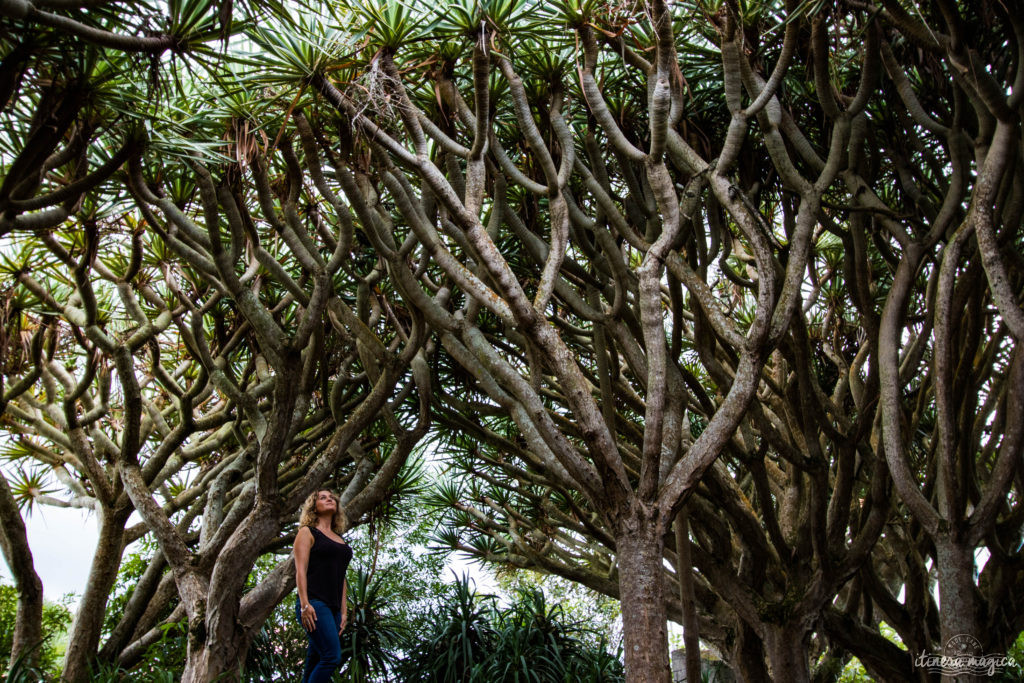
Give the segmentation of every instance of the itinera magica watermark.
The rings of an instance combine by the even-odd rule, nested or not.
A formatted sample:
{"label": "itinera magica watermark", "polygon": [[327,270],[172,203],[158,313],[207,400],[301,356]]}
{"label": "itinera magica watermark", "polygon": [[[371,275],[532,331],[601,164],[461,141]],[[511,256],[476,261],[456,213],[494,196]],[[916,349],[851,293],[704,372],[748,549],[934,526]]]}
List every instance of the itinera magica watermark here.
{"label": "itinera magica watermark", "polygon": [[947,641],[942,649],[941,653],[930,653],[922,651],[914,658],[915,668],[924,668],[930,672],[947,676],[958,675],[992,676],[1009,668],[1019,668],[1021,664],[1010,655],[998,653],[984,653],[980,641],[969,634],[958,634]]}

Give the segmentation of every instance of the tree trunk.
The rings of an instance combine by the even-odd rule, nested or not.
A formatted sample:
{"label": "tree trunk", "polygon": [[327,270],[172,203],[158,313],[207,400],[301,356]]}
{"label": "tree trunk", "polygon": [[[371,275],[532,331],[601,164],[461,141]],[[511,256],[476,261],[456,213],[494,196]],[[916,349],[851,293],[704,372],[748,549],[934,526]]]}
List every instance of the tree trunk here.
{"label": "tree trunk", "polygon": [[[941,643],[940,649],[945,648],[956,636],[966,636],[980,642],[983,650],[987,644],[980,630],[977,615],[977,604],[975,593],[973,550],[950,538],[946,537],[936,541],[936,566],[938,574]],[[978,676],[964,674],[952,676],[943,676],[943,682],[972,683],[983,680]]]}
{"label": "tree trunk", "polygon": [[90,660],[96,655],[108,598],[115,582],[123,551],[124,526],[131,512],[131,506],[115,510],[100,512],[100,523],[99,536],[86,587],[69,632],[67,653],[61,679],[62,683],[79,683],[88,679]]}
{"label": "tree trunk", "polygon": [[39,646],[44,636],[42,629],[43,585],[36,572],[32,571],[28,576],[17,578],[15,582],[18,593],[18,599],[9,665],[13,665],[22,655],[26,655],[25,664],[32,666],[38,659],[40,650]]}
{"label": "tree trunk", "polygon": [[[239,604],[242,590],[241,584],[233,591],[217,590],[211,581],[189,621],[189,634],[185,666],[182,677],[182,683],[208,683],[215,680],[219,681],[234,682],[239,680],[242,666],[249,645],[246,631],[238,619]],[[242,568],[243,581],[248,569]]]}
{"label": "tree trunk", "polygon": [[33,664],[39,656],[37,646],[42,639],[43,584],[34,569],[34,564],[27,538],[26,529],[15,500],[4,476],[0,474],[0,547],[12,574],[18,594],[18,601],[9,663],[13,664],[22,654],[27,654],[27,664]]}
{"label": "tree trunk", "polygon": [[278,566],[257,586],[241,597],[241,589],[234,593],[217,589],[218,583],[212,580],[201,624],[201,637],[196,637],[198,628],[191,628],[186,664],[182,679],[184,683],[208,683],[212,681],[238,681],[253,636],[275,607],[294,587],[294,565],[290,558]]}
{"label": "tree trunk", "polygon": [[213,681],[228,683],[235,683],[240,680],[241,670],[249,645],[249,640],[241,629],[237,629],[231,639],[218,638],[216,643],[204,643],[193,650],[190,646],[185,668],[182,677],[182,683],[209,683]]}
{"label": "tree trunk", "polygon": [[186,663],[182,679],[182,683],[208,683],[215,680],[229,682],[238,682],[249,644],[250,633],[238,619],[240,594],[224,595],[211,590],[208,594],[202,616],[197,618],[195,624],[190,624],[190,633]]}
{"label": "tree trunk", "polygon": [[631,683],[671,683],[663,577],[663,560],[664,540],[661,527],[653,521],[635,516],[622,524],[622,531],[616,538],[619,573],[620,597],[624,638],[626,679]]}
{"label": "tree trunk", "polygon": [[[206,642],[190,651],[183,680],[204,683],[215,680],[237,681],[252,638],[273,610],[294,588],[294,563],[290,557],[272,570],[259,585],[247,592],[241,600],[229,601],[223,605],[210,608],[206,621],[209,629]],[[214,588],[215,583],[211,582],[210,596],[218,594]]]}
{"label": "tree trunk", "polygon": [[150,625],[141,623],[143,618],[153,611],[164,609],[174,593],[173,579],[170,574],[163,575],[167,565],[162,552],[157,552],[142,576],[136,584],[118,622],[99,651],[98,658],[104,661],[114,662],[122,650],[131,642],[133,634],[140,630],[147,631]]}
{"label": "tree trunk", "polygon": [[766,668],[763,644],[760,638],[748,624],[737,618],[737,633],[736,640],[731,653],[730,665],[739,683],[772,683]]}
{"label": "tree trunk", "polygon": [[674,524],[677,564],[676,570],[678,577],[684,629],[685,667],[687,681],[701,681],[701,657],[699,635],[699,625],[697,613],[692,561],[690,550],[688,515],[684,508],[677,514]]}
{"label": "tree trunk", "polygon": [[788,683],[809,683],[810,679],[807,642],[808,633],[802,629],[790,626],[766,626],[763,642],[767,653],[773,681],[784,681]]}
{"label": "tree trunk", "polygon": [[[211,681],[238,681],[253,631],[242,617],[241,605],[246,577],[264,546],[279,535],[280,525],[271,506],[257,503],[257,508],[234,532],[221,550],[211,576],[203,610],[201,633],[197,628],[190,628],[189,645],[183,683],[207,683]],[[266,615],[257,621],[261,624]]]}

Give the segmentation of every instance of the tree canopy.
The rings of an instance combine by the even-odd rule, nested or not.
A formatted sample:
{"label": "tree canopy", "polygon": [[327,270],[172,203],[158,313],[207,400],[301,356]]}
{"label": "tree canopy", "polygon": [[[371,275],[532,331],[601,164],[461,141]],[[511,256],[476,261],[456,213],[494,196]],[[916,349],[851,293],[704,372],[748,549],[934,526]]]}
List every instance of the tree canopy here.
{"label": "tree canopy", "polygon": [[[440,522],[436,543],[502,565],[554,573],[621,600],[628,679],[668,681],[666,618],[684,624],[691,674],[703,640],[745,680],[811,680],[854,655],[880,680],[926,679],[912,658],[967,632],[988,652],[1005,652],[1024,627],[1021,585],[1024,389],[1022,281],[1024,22],[1000,2],[486,0],[414,1],[340,0],[322,5],[177,1],[165,5],[12,0],[0,4],[0,99],[4,102],[0,228],[5,277],[1,417],[11,478],[0,490],[5,552],[30,610],[41,604],[16,504],[76,505],[97,510],[103,525],[89,586],[75,620],[64,679],[78,681],[93,658],[131,662],[156,634],[156,612],[171,604],[188,629],[187,681],[235,675],[260,624],[292,586],[287,557],[255,587],[244,582],[259,557],[285,549],[298,502],[320,485],[337,486],[354,521],[400,498],[407,456],[421,444],[450,466],[428,501]],[[151,533],[162,554],[139,581],[138,599],[103,644],[99,621],[126,544]],[[880,635],[880,622],[892,625],[907,651]]]}

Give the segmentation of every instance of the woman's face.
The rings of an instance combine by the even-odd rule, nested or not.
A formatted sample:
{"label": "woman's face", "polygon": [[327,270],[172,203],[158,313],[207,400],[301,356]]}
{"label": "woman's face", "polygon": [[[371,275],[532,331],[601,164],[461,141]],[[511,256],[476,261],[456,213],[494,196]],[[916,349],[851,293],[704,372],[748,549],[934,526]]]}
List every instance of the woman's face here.
{"label": "woman's face", "polygon": [[337,503],[333,494],[329,491],[324,490],[318,492],[315,509],[317,514],[334,513],[337,509]]}

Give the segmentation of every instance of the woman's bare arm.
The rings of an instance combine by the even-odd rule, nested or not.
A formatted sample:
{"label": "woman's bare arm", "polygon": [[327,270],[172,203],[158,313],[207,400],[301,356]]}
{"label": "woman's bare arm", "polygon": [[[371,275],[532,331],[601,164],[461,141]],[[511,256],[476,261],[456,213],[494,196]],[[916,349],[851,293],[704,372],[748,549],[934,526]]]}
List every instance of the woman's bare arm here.
{"label": "woman's bare arm", "polygon": [[307,592],[306,575],[310,551],[314,541],[312,534],[308,528],[303,527],[298,530],[293,548],[293,553],[296,572],[295,579],[300,605],[300,613],[303,626],[309,631],[315,630],[316,614],[309,602]]}

